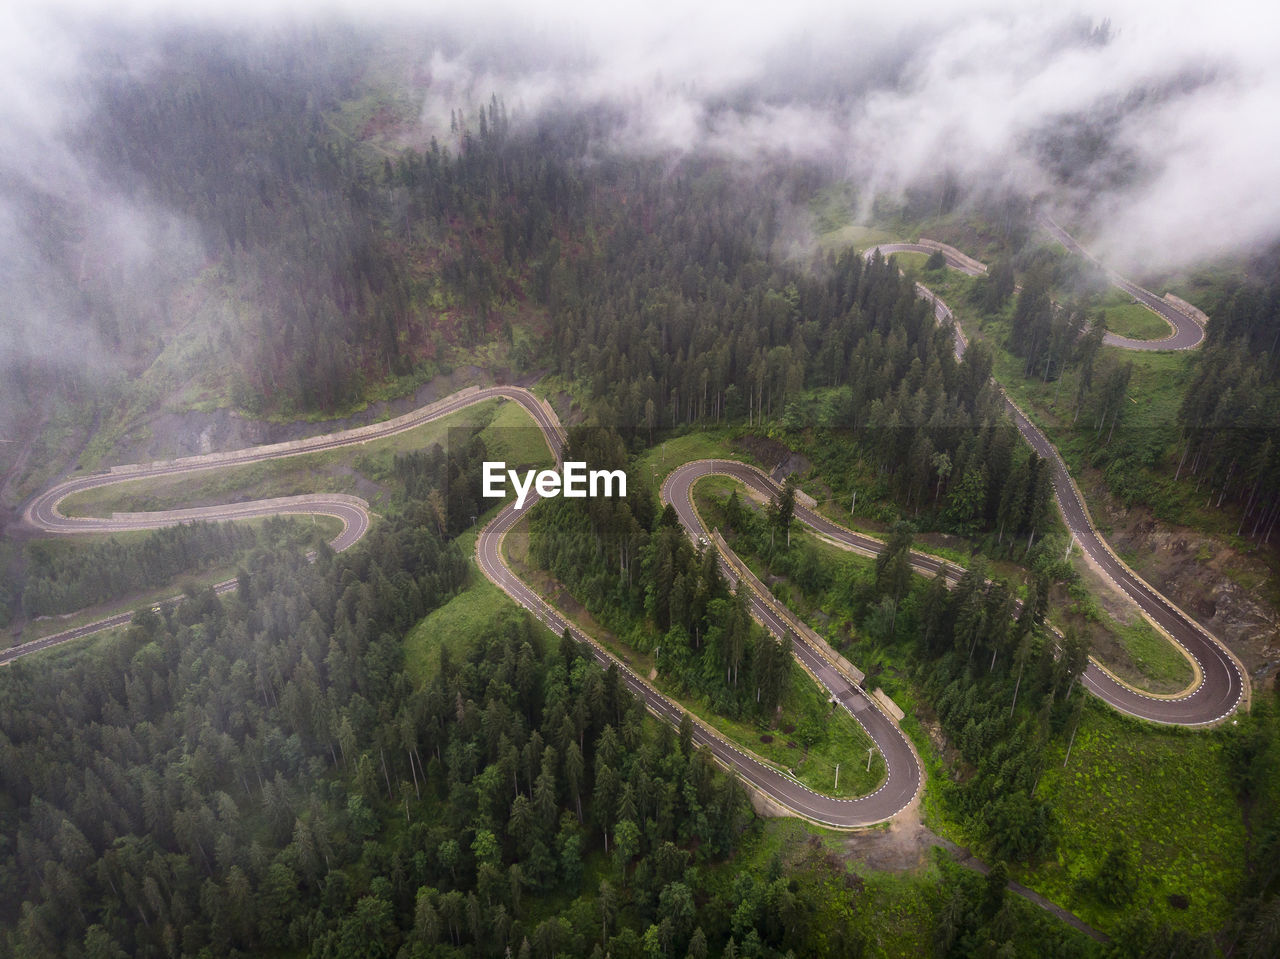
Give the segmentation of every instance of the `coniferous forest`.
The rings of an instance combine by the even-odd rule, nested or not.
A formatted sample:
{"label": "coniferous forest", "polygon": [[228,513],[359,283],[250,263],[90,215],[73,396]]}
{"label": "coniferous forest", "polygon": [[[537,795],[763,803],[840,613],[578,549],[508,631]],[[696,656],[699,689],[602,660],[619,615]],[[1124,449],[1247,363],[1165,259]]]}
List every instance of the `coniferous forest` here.
{"label": "coniferous forest", "polygon": [[[231,566],[230,593],[189,582],[180,601],[141,607],[125,629],[0,667],[0,958],[189,956],[448,957],[1162,957],[1274,957],[1280,938],[1280,722],[1275,688],[1259,686],[1237,729],[1169,735],[1226,783],[1211,812],[1233,823],[1232,864],[1166,880],[1156,864],[1175,840],[1123,835],[1083,855],[1061,784],[1073,747],[1091,757],[1105,720],[1133,739],[1165,733],[1109,715],[1083,688],[1090,642],[1072,627],[1054,632],[1052,603],[1100,618],[1055,507],[1051,463],[1028,448],[1005,412],[994,348],[978,341],[957,358],[954,332],[892,260],[813,240],[813,214],[838,178],[830,163],[623,149],[626,112],[607,103],[555,102],[530,111],[487,89],[431,131],[370,66],[389,53],[386,38],[339,25],[253,39],[209,29],[158,31],[138,66],[101,38],[74,143],[98,187],[137,209],[162,209],[183,224],[185,245],[146,281],[83,264],[89,212],[25,182],[4,188],[41,215],[39,260],[62,279],[50,286],[87,340],[119,354],[119,370],[3,361],[5,401],[59,409],[34,427],[49,478],[110,465],[160,428],[155,414],[221,416],[269,428],[349,416],[465,369],[487,382],[540,383],[569,427],[565,458],[629,474],[627,497],[542,501],[521,528],[528,570],[659,673],[666,691],[764,742],[775,735],[806,756],[816,730],[776,728],[788,691],[812,680],[730,586],[713,547],[692,540],[658,496],[667,442],[813,473],[839,521],[861,523],[888,544],[876,559],[838,557],[794,523],[795,485],[770,502],[706,493],[720,531],[774,592],[912,708],[903,724],[930,783],[914,815],[934,840],[894,872],[858,858],[861,839],[763,814],[746,786],[694,742],[694,722],[663,723],[583,644],[550,632],[488,584],[471,559],[493,503],[481,494],[481,468],[499,449],[480,427],[340,466],[375,503],[371,532],[342,554],[292,524],[195,524],[77,547],[25,535],[0,549],[0,626],[31,623]],[[1174,482],[1206,483],[1240,515],[1236,536],[1266,547],[1280,511],[1276,346],[1280,279],[1258,268],[1230,278],[1167,435],[1125,435],[1131,369],[1107,353],[1088,282],[1033,246],[1026,205],[982,196],[1000,251],[968,304],[1008,323],[1007,351],[1025,379],[1050,383],[1070,372],[1087,428],[1154,463],[1178,456]],[[929,546],[968,564],[955,584],[912,576],[910,550]],[[1089,921],[1074,928],[1021,893],[1046,875]],[[907,196],[894,226],[945,203],[927,191]],[[470,603],[492,607],[436,635],[439,614]]]}

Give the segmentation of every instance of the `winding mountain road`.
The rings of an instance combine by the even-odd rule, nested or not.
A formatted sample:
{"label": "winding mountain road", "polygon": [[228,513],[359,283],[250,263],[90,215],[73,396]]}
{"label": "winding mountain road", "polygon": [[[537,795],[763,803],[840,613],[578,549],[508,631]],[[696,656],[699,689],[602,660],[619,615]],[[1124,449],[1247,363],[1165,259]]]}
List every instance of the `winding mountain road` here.
{"label": "winding mountain road", "polygon": [[[23,513],[24,522],[35,529],[60,535],[122,532],[171,526],[183,522],[246,519],[277,515],[330,515],[342,521],[342,531],[329,543],[337,552],[348,548],[363,538],[371,523],[368,503],[359,497],[325,493],[150,513],[117,513],[110,517],[70,517],[60,509],[67,497],[91,489],[139,480],[222,469],[363,444],[402,433],[490,399],[503,398],[520,403],[548,437],[561,446],[566,436],[550,407],[523,388],[500,386],[485,388],[470,387],[389,421],[300,440],[115,468],[62,481],[29,501]],[[0,665],[29,654],[127,623],[132,614],[121,614],[0,651]],[[234,580],[215,585],[217,592],[226,592],[234,586]]]}
{"label": "winding mountain road", "polygon": [[1105,273],[1110,282],[1166,321],[1171,327],[1170,336],[1153,340],[1139,340],[1108,333],[1104,337],[1105,344],[1136,351],[1177,351],[1193,349],[1201,344],[1205,336],[1205,330],[1198,319],[1176,305],[1137,285],[1105,266],[1083,248],[1070,234],[1046,214],[1041,214],[1039,220],[1043,228],[1069,251],[1090,261]]}
{"label": "winding mountain road", "polygon": [[[1065,230],[1047,215],[1041,215],[1040,224],[1067,250],[1088,260],[1104,272],[1110,282],[1169,324],[1171,332],[1166,337],[1148,340],[1132,339],[1108,331],[1102,340],[1106,345],[1133,351],[1181,351],[1197,348],[1204,341],[1205,331],[1201,321],[1189,311],[1143,288],[1104,266],[1090,254]],[[981,276],[987,273],[986,265],[945,244],[927,240],[919,242],[894,242],[881,244],[866,252],[878,250],[885,256],[907,252],[929,255],[941,250],[949,267],[970,276]]]}
{"label": "winding mountain road", "polygon": [[[1090,563],[1121,593],[1133,601],[1147,620],[1168,639],[1178,644],[1195,665],[1193,685],[1175,695],[1150,694],[1125,683],[1092,658],[1082,680],[1089,690],[1121,712],[1158,723],[1191,726],[1211,725],[1229,717],[1249,693],[1245,671],[1237,658],[1224,645],[1125,564],[1099,534],[1080,493],[1057,449],[1001,388],[1008,413],[1026,442],[1051,466],[1055,499],[1065,524]],[[867,251],[867,256],[909,252],[931,253],[942,248],[949,267],[977,276],[986,268],[942,244],[884,243]],[[916,283],[918,293],[933,304],[937,321],[954,327],[956,356],[961,358],[968,344],[949,306],[922,284]],[[1183,324],[1201,331],[1199,324],[1174,310]],[[1187,333],[1185,350],[1198,344]],[[1147,296],[1172,311],[1168,304],[1148,292]],[[1111,344],[1125,348],[1130,341],[1121,339]],[[824,532],[836,540],[842,537]]]}
{"label": "winding mountain road", "polygon": [[[803,643],[753,592],[751,600],[752,613],[780,636],[791,638],[796,655],[826,687],[833,698],[865,727],[885,758],[887,773],[884,783],[873,793],[854,799],[840,799],[816,793],[792,777],[725,740],[711,727],[692,715],[694,741],[710,750],[715,758],[760,793],[791,812],[820,824],[843,829],[865,826],[891,819],[916,797],[923,780],[920,762],[906,737],[859,688]],[[502,540],[539,497],[532,492],[522,511],[509,504],[481,532],[476,544],[476,561],[484,575],[555,633],[567,631],[588,649],[602,667],[616,666],[629,691],[645,701],[651,713],[678,725],[687,712],[560,613],[509,568],[502,557]]]}
{"label": "winding mountain road", "polygon": [[[522,387],[469,388],[392,421],[299,441],[126,467],[70,479],[34,498],[23,513],[27,524],[49,533],[69,534],[154,528],[197,519],[212,521],[289,513],[333,515],[344,523],[332,546],[343,550],[362,538],[370,523],[369,505],[357,497],[325,494],[153,513],[117,514],[108,518],[67,517],[59,507],[68,496],[88,489],[135,480],[224,468],[365,443],[414,428],[488,399],[503,398],[519,403],[538,424],[559,464],[567,436],[550,406]],[[830,827],[853,828],[891,819],[915,798],[924,780],[921,764],[906,736],[831,655],[798,632],[771,597],[749,589],[751,613],[778,637],[788,640],[801,663],[866,730],[884,756],[888,775],[877,791],[856,799],[838,799],[815,793],[785,773],[725,741],[703,722],[694,719],[694,738],[754,788],[793,813]],[[1220,721],[1235,709],[1247,693],[1247,682],[1237,661],[1220,643],[1119,561],[1096,530],[1059,454],[1039,431],[1006,396],[1010,412],[1026,440],[1053,465],[1055,494],[1064,519],[1089,559],[1161,629],[1199,663],[1199,684],[1177,696],[1151,696],[1121,683],[1094,662],[1083,677],[1086,687],[1118,710],[1156,722],[1194,726]],[[555,632],[570,631],[603,666],[617,665],[626,684],[657,715],[678,724],[685,711],[575,626],[511,571],[502,557],[502,540],[524,514],[509,503],[479,534],[475,558],[483,574]],[[673,471],[662,485],[662,498],[672,504],[687,532],[696,539],[708,534],[692,502],[692,486],[701,477],[723,473],[769,497],[778,491],[772,480],[757,468],[727,460],[689,462]],[[870,556],[885,548],[880,540],[849,530],[798,504],[795,517],[824,537]],[[128,622],[127,613],[0,652],[0,663]],[[925,287],[919,291],[933,303],[938,321],[955,326],[958,356],[966,344],[948,307]],[[954,565],[916,551],[912,565],[925,576],[947,567],[953,579],[961,571]],[[981,265],[955,250],[945,253],[949,264],[968,273],[981,272]],[[933,251],[917,244],[886,244],[877,248],[883,255],[906,250]],[[727,577],[738,580],[731,563],[723,562]],[[222,593],[235,587],[232,580],[216,586]],[[525,509],[538,501],[531,491]]]}

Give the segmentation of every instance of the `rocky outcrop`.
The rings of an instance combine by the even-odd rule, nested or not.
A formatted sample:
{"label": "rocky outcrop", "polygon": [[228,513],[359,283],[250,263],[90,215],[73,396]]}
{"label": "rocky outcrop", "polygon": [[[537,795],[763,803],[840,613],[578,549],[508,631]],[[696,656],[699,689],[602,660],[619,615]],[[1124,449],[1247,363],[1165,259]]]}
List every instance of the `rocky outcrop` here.
{"label": "rocky outcrop", "polygon": [[1267,600],[1265,590],[1274,590],[1271,571],[1263,561],[1243,553],[1220,540],[1184,527],[1168,527],[1140,509],[1113,509],[1107,516],[1113,527],[1112,543],[1136,565],[1137,571],[1235,651],[1257,684],[1273,674],[1280,663],[1280,616]]}

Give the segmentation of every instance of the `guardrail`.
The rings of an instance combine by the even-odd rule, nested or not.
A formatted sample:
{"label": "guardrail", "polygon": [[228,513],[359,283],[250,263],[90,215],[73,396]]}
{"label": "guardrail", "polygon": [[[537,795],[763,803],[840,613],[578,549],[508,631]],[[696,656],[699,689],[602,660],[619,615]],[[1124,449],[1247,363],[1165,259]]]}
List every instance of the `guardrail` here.
{"label": "guardrail", "polygon": [[978,273],[984,274],[988,272],[987,266],[980,261],[947,244],[920,236],[917,242],[921,246],[942,252],[951,259]]}
{"label": "guardrail", "polygon": [[834,668],[858,687],[862,687],[866,675],[837,652],[815,631],[802,621],[787,607],[777,602],[765,586],[727,544],[718,530],[712,530],[712,540],[720,554],[744,583],[803,640]]}

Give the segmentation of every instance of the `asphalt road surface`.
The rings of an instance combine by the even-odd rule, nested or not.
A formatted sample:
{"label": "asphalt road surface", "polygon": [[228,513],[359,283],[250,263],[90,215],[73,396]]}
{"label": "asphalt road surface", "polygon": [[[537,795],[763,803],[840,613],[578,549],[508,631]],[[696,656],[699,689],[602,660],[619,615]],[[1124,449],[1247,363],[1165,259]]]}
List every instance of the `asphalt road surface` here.
{"label": "asphalt road surface", "polygon": [[[1200,681],[1191,688],[1172,696],[1152,695],[1124,685],[1092,659],[1082,679],[1086,687],[1115,708],[1130,715],[1159,723],[1191,726],[1208,725],[1225,719],[1239,706],[1248,689],[1243,669],[1226,647],[1122,562],[1098,533],[1058,451],[1002,389],[1007,410],[1026,442],[1051,464],[1055,498],[1065,524],[1089,560],[1116,589],[1134,601],[1145,617],[1169,638],[1178,643],[1197,664]],[[948,305],[919,282],[916,290],[933,304],[937,321],[954,325],[956,356],[962,358],[967,342]],[[933,248],[916,244],[883,244],[866,252],[870,255],[877,249],[884,255],[905,251],[932,253]],[[980,272],[961,262],[954,266],[970,275]],[[1199,330],[1200,326],[1179,313],[1182,321]]]}
{"label": "asphalt road surface", "polygon": [[[1070,235],[1047,216],[1042,216],[1040,222],[1066,249],[1091,261],[1104,271],[1110,282],[1166,321],[1170,327],[1169,335],[1160,339],[1144,340],[1132,339],[1109,332],[1104,335],[1104,344],[1119,348],[1140,351],[1179,351],[1197,348],[1204,339],[1205,331],[1199,322],[1162,298],[1104,267],[1077,243]],[[948,266],[973,277],[985,274],[986,268],[974,260],[942,247]],[[882,244],[867,251],[879,250],[886,257],[895,253],[910,252],[931,255],[938,247],[918,243],[896,242]]]}
{"label": "asphalt road surface", "polygon": [[1169,336],[1156,340],[1136,340],[1109,333],[1104,336],[1104,343],[1126,349],[1142,351],[1177,351],[1198,348],[1206,334],[1200,323],[1162,298],[1128,280],[1105,267],[1090,254],[1065,230],[1047,215],[1041,214],[1040,224],[1069,251],[1092,262],[1104,271],[1111,283],[1169,323],[1171,331]]}
{"label": "asphalt road surface", "polygon": [[[1082,549],[1094,557],[1115,586],[1124,590],[1156,624],[1183,645],[1200,664],[1201,680],[1193,688],[1171,697],[1152,696],[1122,684],[1091,659],[1082,678],[1086,688],[1118,710],[1137,717],[1165,724],[1195,726],[1221,721],[1238,707],[1244,691],[1243,675],[1235,661],[1216,640],[1116,559],[1088,522],[1088,516],[1059,459],[1054,461],[1054,485],[1059,505],[1073,530]],[[780,492],[778,484],[755,466],[729,460],[704,460],[685,464],[672,473],[664,486],[664,499],[669,497],[687,528],[696,536],[708,535],[692,506],[688,493],[693,483],[707,475],[727,475],[770,499]],[[885,543],[879,539],[847,529],[824,516],[797,504],[795,518],[822,536],[850,550],[872,557],[884,550]],[[929,578],[944,569],[948,583],[953,587],[964,571],[962,566],[913,550],[911,560],[914,571]],[[1029,430],[1044,445],[1037,450],[1047,459],[1046,450],[1056,452],[1013,406],[1024,436],[1030,441]]]}
{"label": "asphalt road surface", "polygon": [[[241,450],[117,468],[64,480],[33,499],[22,513],[25,523],[39,530],[60,535],[122,532],[163,527],[200,520],[212,522],[280,515],[331,515],[343,522],[343,529],[329,544],[339,552],[359,541],[370,527],[369,503],[358,497],[339,494],[314,494],[200,508],[143,513],[117,514],[109,518],[64,516],[59,507],[67,497],[84,490],[142,479],[220,469],[366,443],[410,430],[487,399],[502,398],[519,402],[560,449],[566,437],[552,410],[523,388],[499,386],[482,389],[470,388],[386,422],[297,441],[253,447]],[[132,614],[127,612],[0,651],[0,666],[22,656],[128,623]],[[216,584],[215,591],[226,592],[235,586],[234,580]]]}
{"label": "asphalt road surface", "polygon": [[[362,538],[369,525],[368,504],[356,497],[327,494],[156,513],[118,514],[109,518],[66,517],[58,507],[67,496],[87,489],[138,479],[223,468],[364,443],[414,428],[494,396],[519,402],[536,421],[559,463],[567,436],[550,407],[520,387],[468,389],[392,421],[299,441],[128,467],[66,480],[32,500],[23,514],[30,526],[57,534],[119,531],[157,527],[200,518],[213,521],[288,513],[336,515],[345,526],[332,545],[342,550]],[[1055,493],[1065,521],[1086,554],[1154,622],[1198,661],[1202,682],[1179,697],[1150,696],[1124,686],[1091,661],[1083,679],[1087,688],[1121,711],[1156,722],[1195,726],[1220,721],[1239,705],[1247,686],[1236,660],[1216,640],[1124,565],[1097,533],[1061,459],[1050,443],[1006,397],[1010,412],[1027,442],[1053,464]],[[908,739],[875,702],[822,652],[794,631],[766,597],[750,592],[752,614],[778,636],[790,642],[796,656],[870,735],[886,761],[887,779],[877,791],[851,801],[819,795],[786,774],[729,744],[694,718],[694,739],[759,791],[800,816],[835,827],[860,827],[892,818],[916,797],[923,780],[921,765]],[[685,712],[558,613],[505,565],[501,553],[502,539],[523,514],[511,504],[479,533],[475,559],[485,575],[556,633],[567,630],[604,666],[617,665],[626,684],[657,715],[678,724]],[[691,486],[699,477],[722,472],[770,496],[777,486],[755,467],[720,459],[687,464],[670,473],[662,488],[664,501],[672,503],[688,533],[697,540],[706,533],[692,505]],[[880,540],[853,532],[798,504],[795,517],[828,538],[871,556],[884,548]],[[0,663],[128,622],[128,613],[0,652]],[[946,566],[954,583],[958,567],[916,552],[912,564],[927,576]],[[955,322],[947,305],[921,285],[918,291],[932,302],[939,322]],[[982,267],[955,251],[945,253],[949,265],[973,275]],[[932,248],[915,244],[886,244],[877,248],[884,254],[909,250],[930,253]],[[956,355],[962,355],[966,344],[956,324]],[[216,586],[222,593],[234,587],[234,580]],[[531,508],[539,498],[532,491],[524,508]],[[731,566],[724,564],[726,575],[735,580]]]}
{"label": "asphalt road surface", "polygon": [[[740,778],[780,805],[812,821],[838,828],[855,828],[891,819],[915,797],[922,783],[921,766],[908,740],[870,698],[795,635],[778,615],[752,593],[752,612],[777,635],[791,640],[795,654],[826,687],[832,698],[866,729],[886,761],[887,773],[884,783],[873,793],[854,799],[839,799],[818,794],[788,775],[722,739],[712,729],[693,716],[694,741],[708,748],[721,764],[736,771]],[[476,561],[483,574],[558,635],[568,629],[571,635],[586,646],[604,669],[616,664],[629,690],[646,701],[650,712],[678,725],[686,712],[564,617],[505,565],[501,551],[503,538],[538,499],[534,492],[519,512],[510,503],[482,531],[476,542]]]}

